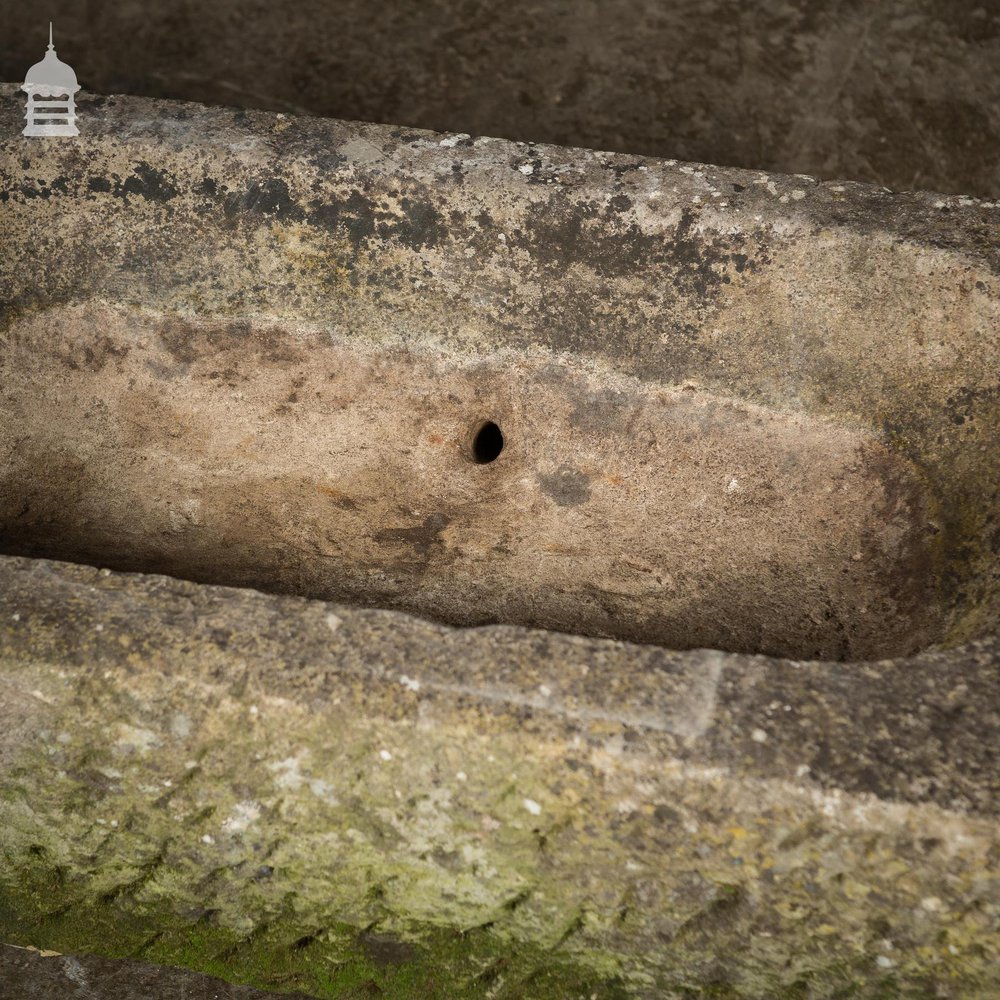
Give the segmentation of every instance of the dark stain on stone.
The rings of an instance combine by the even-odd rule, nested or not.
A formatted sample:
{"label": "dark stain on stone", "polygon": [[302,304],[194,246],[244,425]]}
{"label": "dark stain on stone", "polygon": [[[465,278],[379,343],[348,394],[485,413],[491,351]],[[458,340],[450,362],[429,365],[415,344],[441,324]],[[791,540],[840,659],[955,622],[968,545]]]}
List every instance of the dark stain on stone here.
{"label": "dark stain on stone", "polygon": [[[518,235],[524,240],[532,254],[541,264],[564,271],[577,264],[589,267],[601,277],[609,279],[644,274],[660,268],[676,292],[701,299],[726,282],[725,272],[737,252],[746,245],[746,237],[736,234],[711,238],[693,231],[698,215],[685,209],[672,236],[645,232],[635,223],[624,226],[615,212],[602,212],[594,202],[559,202],[555,198],[544,204],[532,206],[527,213],[527,226]],[[744,269],[753,269],[754,264],[745,253],[741,262]],[[602,225],[588,227],[586,222],[594,217],[602,219]]]}
{"label": "dark stain on stone", "polygon": [[228,649],[232,634],[229,630],[217,628],[210,628],[208,637],[210,642],[221,649]]}
{"label": "dark stain on stone", "polygon": [[180,318],[167,318],[162,325],[159,332],[160,339],[169,354],[178,362],[185,365],[189,364],[196,360],[197,354],[193,342],[193,331],[191,325]]}
{"label": "dark stain on stone", "polygon": [[605,260],[598,244],[602,241],[597,233],[590,234],[584,233],[584,224],[594,213],[594,204],[580,203],[557,208],[552,204],[532,205],[526,214],[527,228],[517,230],[515,234],[519,241],[526,241],[533,256],[542,263],[565,271],[576,262],[588,263],[602,274],[615,269],[613,263]]}
{"label": "dark stain on stone", "polygon": [[1000,385],[981,388],[975,388],[963,387],[957,390],[946,400],[945,409],[950,420],[957,425],[962,425],[975,419],[976,410],[982,407],[984,412],[1000,404]]}
{"label": "dark stain on stone", "polygon": [[345,510],[359,510],[359,504],[355,501],[340,491],[330,487],[321,485],[317,488],[323,493],[330,497],[333,504],[338,507]]}
{"label": "dark stain on stone", "polygon": [[131,176],[124,181],[115,192],[116,196],[125,197],[131,194],[139,196],[148,201],[159,202],[166,202],[178,195],[179,191],[166,172],[141,161],[135,167]]}
{"label": "dark stain on stone", "polygon": [[301,221],[305,214],[302,209],[292,198],[286,182],[280,178],[269,178],[262,182],[251,181],[242,192],[235,192],[226,198],[223,207],[224,214],[229,221],[235,221],[244,216],[269,216],[281,221]]}
{"label": "dark stain on stone", "polygon": [[609,204],[610,210],[616,213],[624,212],[632,208],[633,204],[632,200],[627,196],[623,194],[618,194],[611,198]]}
{"label": "dark stain on stone", "polygon": [[346,230],[352,243],[357,245],[371,238],[375,233],[375,212],[371,201],[359,191],[352,191],[346,199],[315,200],[311,202],[307,221],[314,226],[334,232],[341,228]]}
{"label": "dark stain on stone", "polygon": [[389,133],[393,137],[404,143],[410,144],[427,139],[427,134],[418,132],[410,132],[403,130],[394,130]]}
{"label": "dark stain on stone", "polygon": [[673,808],[667,804],[663,803],[658,803],[654,808],[654,818],[657,822],[669,825],[679,825],[682,820],[682,816]]}
{"label": "dark stain on stone", "polygon": [[563,507],[578,506],[586,502],[590,497],[590,477],[576,469],[563,465],[553,474],[536,474],[536,480],[543,491],[558,505]]}
{"label": "dark stain on stone", "polygon": [[414,250],[437,245],[446,230],[445,222],[440,213],[427,201],[406,197],[401,198],[402,215],[377,206],[372,197],[353,190],[346,199],[316,200],[310,203],[308,221],[315,226],[331,231],[345,230],[352,243],[357,246],[375,237],[387,241],[396,240]]}
{"label": "dark stain on stone", "polygon": [[111,358],[122,360],[129,355],[129,346],[115,346],[111,339],[105,336],[92,345],[87,345],[84,349],[84,355],[85,367],[89,370],[95,372],[101,371]]}
{"label": "dark stain on stone", "polygon": [[397,225],[395,235],[405,244],[414,249],[436,246],[445,228],[440,213],[426,201],[414,201],[405,197],[401,202],[405,217]]}
{"label": "dark stain on stone", "polygon": [[347,157],[340,153],[333,151],[324,150],[313,153],[309,158],[310,162],[320,171],[324,173],[334,171],[347,161]]}
{"label": "dark stain on stone", "polygon": [[[164,319],[159,329],[159,340],[178,364],[187,365],[199,359],[231,351],[252,352],[258,359],[281,364],[303,362],[303,353],[279,326],[256,326],[246,319],[240,319],[208,324],[195,324],[179,316]],[[236,372],[229,371],[227,376],[235,376]]]}
{"label": "dark stain on stone", "polygon": [[91,343],[85,344],[76,349],[59,354],[62,360],[71,370],[84,370],[94,373],[102,371],[111,359],[122,360],[129,355],[129,346],[117,346],[108,336],[100,336]]}
{"label": "dark stain on stone", "polygon": [[697,217],[692,211],[683,210],[674,237],[665,247],[678,268],[677,282],[699,296],[703,296],[720,283],[722,277],[713,265],[726,263],[731,258],[720,250],[718,238],[709,242],[692,233]]}
{"label": "dark stain on stone", "polygon": [[645,164],[641,161],[626,163],[615,163],[610,165],[609,168],[619,179],[626,174],[636,171]]}
{"label": "dark stain on stone", "polygon": [[88,190],[95,193],[110,193],[113,189],[113,185],[110,179],[104,176],[94,176],[88,179]]}
{"label": "dark stain on stone", "polygon": [[27,182],[20,185],[19,191],[23,196],[25,200],[28,200],[40,197],[46,199],[51,196],[51,192],[43,181],[40,186]]}
{"label": "dark stain on stone", "polygon": [[451,519],[442,513],[434,513],[425,518],[421,525],[407,528],[395,528],[378,531],[372,535],[373,540],[380,544],[395,545],[403,544],[411,547],[424,559],[428,558],[432,547],[441,544],[440,534],[450,523]]}

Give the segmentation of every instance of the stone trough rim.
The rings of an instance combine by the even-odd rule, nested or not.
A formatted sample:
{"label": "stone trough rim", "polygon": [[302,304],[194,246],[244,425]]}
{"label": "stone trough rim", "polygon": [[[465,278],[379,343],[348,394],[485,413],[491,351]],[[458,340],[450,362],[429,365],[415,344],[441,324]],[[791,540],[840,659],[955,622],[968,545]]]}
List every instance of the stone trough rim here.
{"label": "stone trough rim", "polygon": [[[991,730],[1000,738],[1000,642],[992,635],[949,650],[896,659],[865,661],[803,661],[706,649],[681,650],[514,625],[452,626],[405,612],[140,573],[21,556],[1,556],[0,561],[0,657],[78,665],[124,662],[127,652],[111,640],[128,630],[117,622],[130,608],[140,613],[152,597],[191,609],[190,640],[210,652],[208,608],[219,604],[251,623],[267,613],[255,638],[267,643],[259,657],[269,663],[267,652],[305,643],[293,669],[253,674],[271,695],[318,707],[339,685],[358,680],[395,698],[459,700],[543,727],[624,727],[684,767],[719,769],[734,779],[765,782],[911,808],[929,807],[950,814],[986,818],[1000,815],[1000,775],[990,763]],[[430,674],[405,673],[407,650],[378,642],[378,635],[399,630],[447,667]],[[598,657],[599,677],[573,676],[564,685],[544,672],[545,663],[563,659],[560,650]],[[810,755],[798,751],[816,728],[823,730],[819,746],[833,756],[827,773],[795,762]],[[898,761],[885,760],[873,729],[888,720],[893,752],[912,725],[915,741]],[[850,703],[850,691],[867,684],[870,696],[904,690],[879,712]],[[489,646],[491,675],[464,674],[463,646],[474,649]],[[947,746],[925,746],[929,722],[919,712],[947,718],[952,728]],[[314,618],[315,624],[291,637],[279,629],[285,611]],[[882,764],[885,777],[915,786],[866,785],[871,768]],[[19,597],[38,598],[42,624],[31,627],[31,605],[18,605]],[[153,646],[138,670],[163,671]],[[521,665],[526,647],[534,648],[539,667],[528,670]],[[921,785],[932,770],[942,786],[930,793]],[[630,666],[622,697],[615,666]],[[520,659],[505,673],[504,644]],[[192,678],[207,671],[188,656]],[[788,711],[808,716],[800,723],[782,717]],[[109,620],[97,618],[98,609],[110,606]],[[61,629],[77,641],[58,640]],[[79,625],[70,612],[82,607]],[[830,751],[828,737],[842,738]],[[250,672],[253,651],[244,654]],[[970,746],[981,756],[970,760]]]}
{"label": "stone trough rim", "polygon": [[[782,181],[804,181],[819,189],[843,186],[852,190],[932,197],[951,207],[1000,209],[1000,199],[965,193],[944,192],[934,188],[914,188],[892,187],[845,176],[819,177],[814,175],[721,163],[607,149],[597,146],[564,145],[550,142],[517,139],[485,133],[469,133],[432,129],[403,122],[345,118],[289,111],[285,112],[244,105],[203,102],[189,99],[152,97],[127,91],[92,91],[85,88],[80,90],[81,102],[122,100],[184,110],[234,113],[276,121],[319,122],[357,128],[387,128],[403,130],[415,137],[437,140],[436,145],[441,145],[442,138],[451,148],[463,141],[472,144],[496,144],[542,152],[557,151],[563,154],[581,153],[616,159],[630,159],[641,165],[664,165],[724,171],[749,175],[762,175]],[[133,143],[152,138],[165,139],[142,130],[140,126],[149,126],[153,121],[141,121],[123,139]],[[22,85],[16,82],[0,81],[0,97],[17,99]],[[206,149],[226,149],[228,145],[221,141],[200,141],[199,146]],[[82,145],[95,134],[82,131],[73,141]],[[114,133],[100,132],[101,139],[113,138]]]}

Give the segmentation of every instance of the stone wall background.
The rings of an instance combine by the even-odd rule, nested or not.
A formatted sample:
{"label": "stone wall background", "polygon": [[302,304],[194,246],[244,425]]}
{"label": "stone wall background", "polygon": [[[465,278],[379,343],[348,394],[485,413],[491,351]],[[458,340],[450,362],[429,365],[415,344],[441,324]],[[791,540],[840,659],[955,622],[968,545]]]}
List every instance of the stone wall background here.
{"label": "stone wall background", "polygon": [[995,197],[1000,191],[1000,5],[948,0],[768,0],[750,5],[728,0],[452,0],[302,0],[293,4],[249,0],[122,2],[55,0],[31,17],[20,0],[0,0],[0,78],[17,81],[44,52],[48,17],[54,19],[59,56],[72,63],[85,89],[197,100],[619,151],[912,188]]}

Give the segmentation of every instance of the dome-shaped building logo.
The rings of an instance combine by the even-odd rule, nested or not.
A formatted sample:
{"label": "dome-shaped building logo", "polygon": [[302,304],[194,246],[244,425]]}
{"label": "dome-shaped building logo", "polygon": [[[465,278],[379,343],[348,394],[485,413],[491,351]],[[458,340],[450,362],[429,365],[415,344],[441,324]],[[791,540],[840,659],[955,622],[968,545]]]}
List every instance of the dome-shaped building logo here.
{"label": "dome-shaped building logo", "polygon": [[80,88],[74,70],[67,64],[58,59],[52,40],[52,25],[50,21],[50,35],[48,49],[43,59],[28,70],[21,89],[27,92],[26,127],[22,130],[25,136],[78,136],[79,132],[75,124],[76,119],[74,95]]}

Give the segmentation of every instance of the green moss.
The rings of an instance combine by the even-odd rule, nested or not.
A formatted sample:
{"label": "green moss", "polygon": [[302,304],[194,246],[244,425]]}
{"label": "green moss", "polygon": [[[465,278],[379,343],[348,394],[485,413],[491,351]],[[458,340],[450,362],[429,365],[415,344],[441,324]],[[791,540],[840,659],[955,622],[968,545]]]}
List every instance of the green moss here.
{"label": "green moss", "polygon": [[[112,958],[138,958],[158,964],[185,968],[235,983],[278,992],[301,992],[320,999],[378,997],[384,1000],[475,1000],[485,997],[527,1000],[620,1000],[649,992],[558,951],[496,934],[488,925],[466,931],[416,924],[407,937],[380,933],[378,926],[356,926],[333,920],[321,927],[307,926],[290,908],[243,934],[219,923],[213,910],[181,914],[167,907],[145,905],[123,896],[93,897],[84,886],[71,884],[64,871],[39,848],[31,864],[6,869],[0,884],[0,941],[64,953],[93,953]],[[934,1000],[935,991],[899,983],[893,973],[872,973],[872,956],[849,963],[837,961],[794,972],[782,967],[751,981],[723,972],[698,983],[681,974],[683,948],[678,945],[678,970],[666,970],[654,993],[691,1000],[748,1000],[765,996],[772,1000]]]}
{"label": "green moss", "polygon": [[483,927],[466,932],[431,926],[413,928],[412,940],[379,933],[377,927],[358,927],[334,921],[321,928],[305,926],[290,910],[243,935],[216,922],[213,910],[185,915],[116,898],[89,896],[84,889],[68,885],[63,871],[38,851],[35,865],[19,867],[15,878],[9,868],[0,887],[0,938],[10,943],[66,953],[92,953],[114,958],[138,958],[159,964],[182,967],[233,982],[281,992],[302,992],[318,998],[379,997],[388,1000],[480,998],[484,996],[570,1000],[574,997],[618,1000],[629,995],[623,983],[533,943],[505,939]]}

